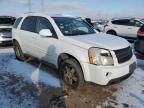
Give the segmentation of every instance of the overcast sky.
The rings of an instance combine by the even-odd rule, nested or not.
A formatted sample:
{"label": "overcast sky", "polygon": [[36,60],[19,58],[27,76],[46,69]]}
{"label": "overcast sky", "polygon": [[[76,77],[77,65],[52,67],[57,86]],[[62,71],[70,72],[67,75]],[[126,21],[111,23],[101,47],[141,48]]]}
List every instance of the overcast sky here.
{"label": "overcast sky", "polygon": [[[10,15],[17,16],[20,14],[28,12],[30,10],[33,12],[41,12],[49,14],[70,14],[79,16],[94,17],[92,18],[99,17],[131,17],[129,16],[138,17],[144,17],[144,0],[0,0],[0,15]],[[31,5],[28,4],[30,3]],[[29,2],[30,1],[32,2]]]}

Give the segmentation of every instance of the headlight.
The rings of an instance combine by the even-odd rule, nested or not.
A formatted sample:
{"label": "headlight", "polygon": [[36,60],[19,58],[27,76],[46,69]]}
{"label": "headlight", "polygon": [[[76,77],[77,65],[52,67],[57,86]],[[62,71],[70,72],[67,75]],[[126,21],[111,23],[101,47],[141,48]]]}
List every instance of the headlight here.
{"label": "headlight", "polygon": [[89,60],[91,64],[102,65],[114,65],[114,62],[111,54],[110,51],[106,50],[107,49],[94,48],[90,48],[88,52],[89,58]]}

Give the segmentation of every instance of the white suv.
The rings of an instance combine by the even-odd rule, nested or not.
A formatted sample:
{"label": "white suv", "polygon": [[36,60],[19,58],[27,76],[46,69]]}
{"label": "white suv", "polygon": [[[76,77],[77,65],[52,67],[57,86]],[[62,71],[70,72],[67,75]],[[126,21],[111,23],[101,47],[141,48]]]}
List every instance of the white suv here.
{"label": "white suv", "polygon": [[107,26],[105,26],[105,32],[109,34],[120,36],[125,38],[129,40],[135,40],[137,37],[137,32],[142,25],[144,24],[144,20],[140,19],[130,18],[125,18],[123,19],[112,19],[112,20],[108,22]]}
{"label": "white suv", "polygon": [[29,55],[37,58],[45,63],[51,64],[56,67],[59,71],[61,77],[67,85],[73,88],[77,88],[84,84],[84,82],[92,82],[101,85],[107,85],[116,81],[124,79],[131,75],[134,71],[136,67],[136,58],[133,53],[131,48],[126,40],[119,37],[115,37],[107,34],[96,33],[94,29],[89,26],[86,22],[79,18],[67,16],[57,16],[49,17],[51,16],[35,13],[29,13],[19,17],[16,23],[19,23],[16,29],[14,27],[12,33],[13,37],[13,41],[16,58],[20,60],[25,60],[25,55]]}

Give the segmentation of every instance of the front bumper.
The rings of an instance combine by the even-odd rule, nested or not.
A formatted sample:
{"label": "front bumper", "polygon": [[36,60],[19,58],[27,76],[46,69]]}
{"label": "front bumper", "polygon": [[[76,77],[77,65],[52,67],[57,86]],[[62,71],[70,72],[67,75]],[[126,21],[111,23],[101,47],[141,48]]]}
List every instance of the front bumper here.
{"label": "front bumper", "polygon": [[129,73],[121,77],[113,79],[109,81],[108,85],[111,84],[117,83],[122,81],[130,77],[133,73],[136,68],[136,63],[135,61],[132,65],[132,68],[131,68]]}
{"label": "front bumper", "polygon": [[10,38],[6,38],[0,37],[0,43],[1,45],[5,44],[3,45],[8,44],[12,44],[12,38],[8,37]]}
{"label": "front bumper", "polygon": [[136,68],[136,58],[134,54],[133,57],[128,61],[122,64],[120,64],[116,66],[98,66],[86,63],[83,63],[85,67],[84,76],[86,81],[89,82],[95,83],[101,85],[107,85],[112,83],[118,80],[120,81],[125,79],[129,77],[134,71]]}

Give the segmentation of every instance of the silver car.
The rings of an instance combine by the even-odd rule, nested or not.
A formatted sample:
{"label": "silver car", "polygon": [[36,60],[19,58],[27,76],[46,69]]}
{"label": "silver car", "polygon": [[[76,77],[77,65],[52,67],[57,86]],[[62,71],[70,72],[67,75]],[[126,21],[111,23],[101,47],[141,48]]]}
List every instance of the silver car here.
{"label": "silver car", "polygon": [[12,43],[12,32],[11,34],[12,27],[16,19],[15,17],[7,16],[0,16],[0,42],[1,46],[3,44],[8,44]]}

